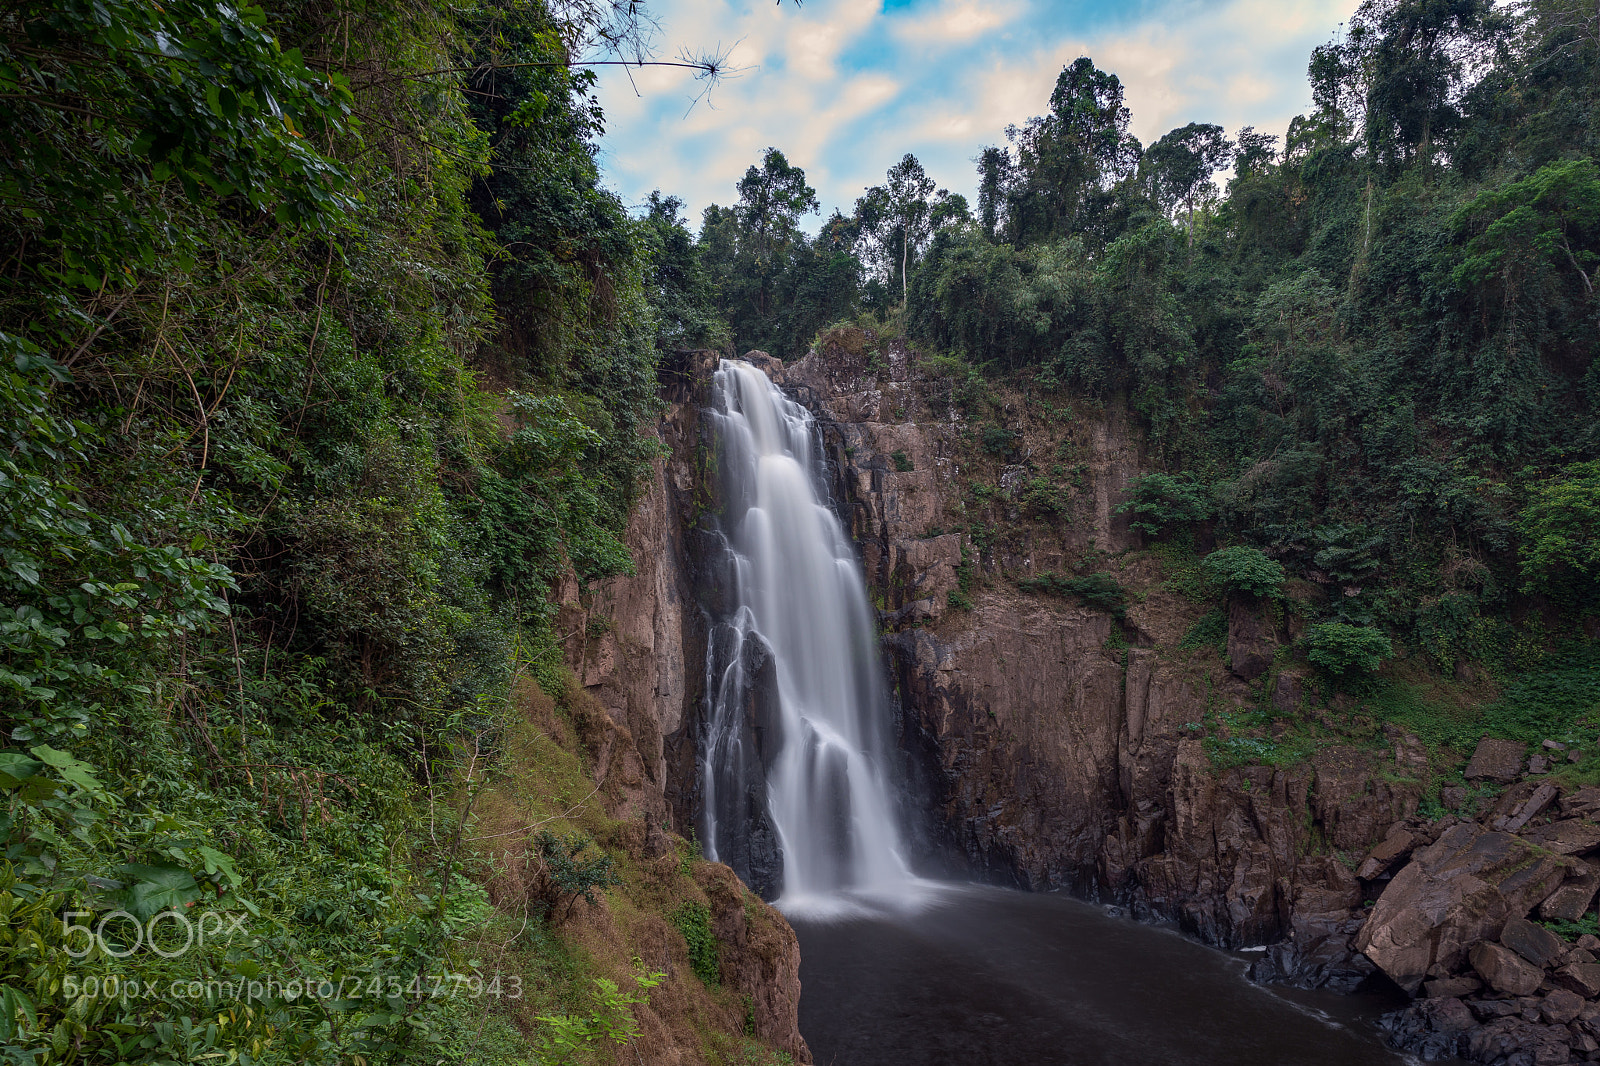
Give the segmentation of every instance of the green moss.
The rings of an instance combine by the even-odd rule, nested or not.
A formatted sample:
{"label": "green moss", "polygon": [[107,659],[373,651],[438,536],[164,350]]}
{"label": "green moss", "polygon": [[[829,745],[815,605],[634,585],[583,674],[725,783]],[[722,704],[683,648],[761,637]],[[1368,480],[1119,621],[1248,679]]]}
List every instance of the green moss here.
{"label": "green moss", "polygon": [[720,945],[711,927],[710,911],[706,904],[697,902],[684,903],[669,915],[669,920],[684,938],[687,946],[693,971],[703,984],[711,988],[720,987]]}

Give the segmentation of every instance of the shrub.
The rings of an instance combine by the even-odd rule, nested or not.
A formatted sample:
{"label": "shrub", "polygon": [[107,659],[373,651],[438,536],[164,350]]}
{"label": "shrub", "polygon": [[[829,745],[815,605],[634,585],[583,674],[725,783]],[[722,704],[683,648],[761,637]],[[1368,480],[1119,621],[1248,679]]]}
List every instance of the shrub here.
{"label": "shrub", "polygon": [[1007,460],[1015,455],[1021,437],[1020,433],[993,425],[983,425],[979,435],[981,447],[985,452],[998,459]]}
{"label": "shrub", "polygon": [[1036,577],[1019,581],[1018,586],[1024,591],[1073,596],[1089,606],[1110,613],[1119,621],[1125,620],[1127,592],[1110,573],[1102,571],[1084,577],[1064,578],[1052,572],[1045,572]]}
{"label": "shrub", "polygon": [[1286,577],[1283,566],[1258,549],[1242,546],[1233,546],[1213,552],[1205,557],[1201,564],[1204,571],[1213,582],[1230,592],[1241,592],[1260,597],[1277,596]]}
{"label": "shrub", "polygon": [[1377,672],[1383,658],[1391,653],[1390,640],[1375,628],[1330,621],[1316,626],[1308,632],[1307,641],[1309,647],[1308,658],[1312,663],[1340,677]]}
{"label": "shrub", "polygon": [[565,837],[542,829],[532,840],[538,866],[532,891],[533,905],[541,917],[548,918],[560,910],[564,916],[579,897],[591,904],[597,903],[595,890],[622,885],[611,856],[597,847],[591,837],[579,832]]}
{"label": "shrub", "polygon": [[892,453],[891,457],[894,467],[897,472],[912,472],[914,468],[913,462],[904,450],[898,450]]}
{"label": "shrub", "polygon": [[1207,486],[1187,475],[1170,475],[1158,472],[1148,474],[1134,481],[1131,487],[1131,499],[1117,508],[1117,513],[1133,512],[1136,517],[1129,525],[1156,537],[1170,532],[1177,526],[1202,521],[1211,516],[1212,507]]}

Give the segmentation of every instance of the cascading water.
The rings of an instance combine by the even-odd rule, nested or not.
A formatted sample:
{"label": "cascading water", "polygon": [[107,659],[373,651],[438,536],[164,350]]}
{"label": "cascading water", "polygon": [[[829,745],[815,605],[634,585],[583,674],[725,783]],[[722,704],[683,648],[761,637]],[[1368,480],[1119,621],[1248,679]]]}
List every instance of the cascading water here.
{"label": "cascading water", "polygon": [[847,893],[893,893],[913,879],[904,861],[892,790],[885,772],[884,728],[889,711],[880,671],[873,615],[851,541],[831,509],[810,414],[749,363],[724,359],[715,375],[716,421],[721,447],[729,583],[728,618],[711,634],[707,683],[711,711],[702,767],[709,857],[729,863],[753,886],[792,911]]}

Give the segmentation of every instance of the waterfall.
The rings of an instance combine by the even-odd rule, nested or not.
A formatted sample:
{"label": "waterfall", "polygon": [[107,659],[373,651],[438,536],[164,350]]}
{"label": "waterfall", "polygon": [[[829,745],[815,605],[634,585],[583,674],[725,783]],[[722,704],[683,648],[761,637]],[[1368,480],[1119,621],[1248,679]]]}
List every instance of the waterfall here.
{"label": "waterfall", "polygon": [[886,766],[888,707],[877,651],[875,621],[854,547],[833,511],[810,412],[788,398],[759,370],[744,361],[723,360],[713,380],[725,502],[726,617],[712,632],[707,663],[709,726],[702,765],[708,856],[731,864],[747,882],[787,910],[805,909],[848,894],[894,893],[912,880],[906,865]]}

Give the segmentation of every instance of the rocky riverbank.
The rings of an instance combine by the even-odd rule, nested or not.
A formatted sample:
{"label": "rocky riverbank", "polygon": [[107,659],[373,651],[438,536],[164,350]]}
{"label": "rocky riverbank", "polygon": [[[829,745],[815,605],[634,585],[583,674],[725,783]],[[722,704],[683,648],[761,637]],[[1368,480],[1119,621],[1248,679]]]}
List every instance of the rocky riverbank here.
{"label": "rocky riverbank", "polygon": [[1384,1021],[1396,1045],[1429,1060],[1457,1055],[1482,1064],[1600,1062],[1600,938],[1589,932],[1567,941],[1540,922],[1574,933],[1600,890],[1600,824],[1600,788],[1568,788],[1545,777],[1553,752],[1486,738],[1468,766],[1467,779],[1509,786],[1474,818],[1447,818],[1427,825],[1397,824],[1364,861],[1363,871],[1381,891],[1355,941],[1355,947],[1418,1000]]}

